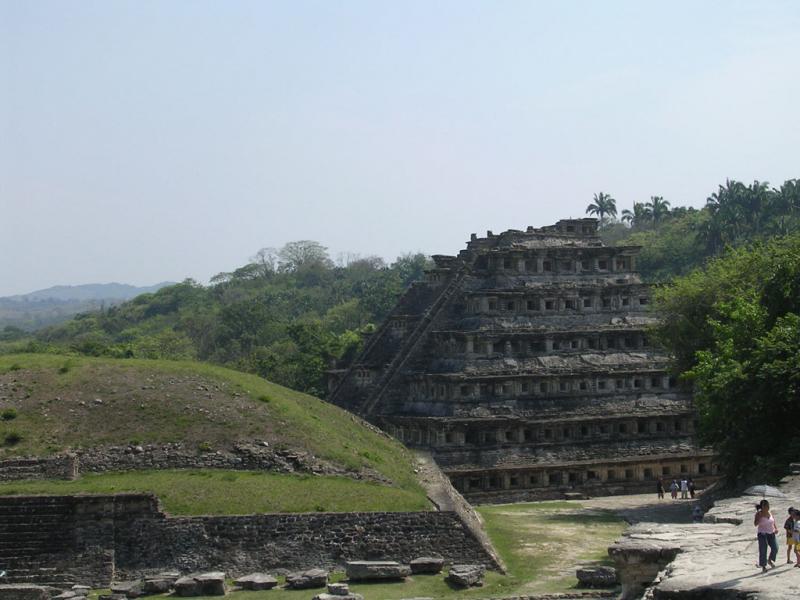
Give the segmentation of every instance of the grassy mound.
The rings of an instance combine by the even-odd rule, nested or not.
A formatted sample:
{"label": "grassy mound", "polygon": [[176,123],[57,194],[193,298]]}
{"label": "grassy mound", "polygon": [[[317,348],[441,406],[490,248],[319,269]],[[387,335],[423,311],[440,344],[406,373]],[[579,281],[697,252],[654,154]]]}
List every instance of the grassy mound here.
{"label": "grassy mound", "polygon": [[[375,471],[393,482],[392,486],[369,485],[345,478],[309,478],[310,482],[342,479],[342,485],[364,486],[363,491],[387,488],[403,495],[401,505],[427,506],[425,495],[414,474],[412,456],[402,446],[349,413],[313,397],[278,386],[258,377],[202,363],[163,361],[98,359],[94,358],[23,354],[0,356],[0,459],[25,455],[47,455],[70,449],[115,445],[181,442],[185,447],[205,451],[231,448],[238,441],[264,440],[274,447],[305,451],[351,471]],[[140,474],[126,474],[119,479],[120,490],[156,490],[159,483]],[[86,477],[71,486],[101,489],[104,475],[97,479]],[[210,480],[212,485],[222,475],[213,474]]]}
{"label": "grassy mound", "polygon": [[146,491],[156,494],[167,512],[174,515],[224,515],[297,512],[406,511],[428,510],[429,505],[426,499],[415,492],[381,484],[353,480],[343,477],[327,477],[209,469],[205,470],[171,470],[97,474],[88,474],[75,481],[62,480],[11,482],[0,485],[0,495],[15,494],[43,494],[112,493]]}

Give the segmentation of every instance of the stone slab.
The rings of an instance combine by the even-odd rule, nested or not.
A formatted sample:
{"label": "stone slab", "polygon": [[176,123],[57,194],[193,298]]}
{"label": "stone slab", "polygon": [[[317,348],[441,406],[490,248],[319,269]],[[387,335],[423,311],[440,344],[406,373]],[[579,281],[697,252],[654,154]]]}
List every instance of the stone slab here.
{"label": "stone slab", "polygon": [[293,589],[308,589],[324,587],[327,585],[328,571],[321,569],[311,569],[292,573],[286,576],[286,587]]}
{"label": "stone slab", "polygon": [[204,573],[192,574],[178,579],[174,584],[175,590],[175,595],[183,597],[225,595],[226,591],[225,586],[225,572],[208,572]]}
{"label": "stone slab", "polygon": [[271,589],[277,586],[277,579],[269,574],[263,573],[251,573],[251,574],[241,577],[235,580],[235,584],[246,590],[266,590]]}
{"label": "stone slab", "polygon": [[350,561],[346,563],[346,572],[348,580],[358,581],[396,580],[405,578],[411,574],[411,569],[408,565],[404,565],[394,561]]}
{"label": "stone slab", "polygon": [[436,574],[442,571],[444,564],[444,559],[439,557],[420,557],[411,561],[409,565],[412,573],[415,574],[419,573],[424,574]]}

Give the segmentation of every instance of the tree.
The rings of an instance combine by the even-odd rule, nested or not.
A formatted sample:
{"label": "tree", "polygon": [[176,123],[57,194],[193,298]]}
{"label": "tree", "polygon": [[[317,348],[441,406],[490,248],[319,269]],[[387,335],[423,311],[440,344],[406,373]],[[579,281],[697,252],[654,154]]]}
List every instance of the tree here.
{"label": "tree", "polygon": [[661,221],[670,214],[670,203],[666,201],[660,196],[651,196],[649,201],[645,205],[651,217],[654,226],[658,226]]}
{"label": "tree", "polygon": [[624,209],[622,212],[622,221],[627,223],[631,228],[643,228],[651,220],[652,214],[650,209],[646,204],[637,202],[633,206],[633,210]]}
{"label": "tree", "polygon": [[315,241],[309,240],[301,240],[287,243],[278,253],[278,257],[281,270],[285,272],[296,272],[302,269],[313,267],[328,269],[332,268],[333,264],[327,252],[327,248]]}
{"label": "tree", "polygon": [[706,267],[663,288],[656,294],[656,308],[664,318],[654,333],[675,357],[677,370],[694,385],[702,441],[713,445],[723,460],[727,474],[733,479],[754,473],[780,475],[800,451],[800,432],[796,426],[796,412],[800,402],[800,234],[730,251]]}
{"label": "tree", "polygon": [[594,215],[598,216],[601,224],[605,223],[607,217],[612,219],[616,217],[617,214],[616,203],[615,199],[609,195],[602,192],[594,194],[593,203],[589,204],[586,209],[586,214]]}
{"label": "tree", "polygon": [[278,251],[274,248],[270,247],[266,247],[261,249],[250,259],[251,263],[256,267],[256,271],[261,278],[268,279],[270,278],[275,274],[278,262]]}

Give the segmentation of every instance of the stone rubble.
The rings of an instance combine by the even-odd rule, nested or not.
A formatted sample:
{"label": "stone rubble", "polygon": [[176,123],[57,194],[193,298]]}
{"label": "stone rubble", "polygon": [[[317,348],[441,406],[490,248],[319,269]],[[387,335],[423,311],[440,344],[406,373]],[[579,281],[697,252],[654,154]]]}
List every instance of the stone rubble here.
{"label": "stone rubble", "polygon": [[481,565],[455,565],[451,566],[446,580],[456,587],[464,588],[483,585],[483,577],[486,569]]}
{"label": "stone rubble", "polygon": [[603,588],[613,587],[617,585],[618,581],[617,571],[613,567],[603,566],[593,566],[591,567],[584,567],[577,569],[576,574],[579,583],[582,587]]}

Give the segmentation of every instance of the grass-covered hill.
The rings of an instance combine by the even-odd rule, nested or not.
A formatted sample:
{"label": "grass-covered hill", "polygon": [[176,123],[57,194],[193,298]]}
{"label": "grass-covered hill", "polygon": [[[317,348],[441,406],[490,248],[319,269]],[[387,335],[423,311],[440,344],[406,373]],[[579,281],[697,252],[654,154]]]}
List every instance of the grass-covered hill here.
{"label": "grass-covered hill", "polygon": [[[151,491],[172,496],[179,512],[251,512],[255,510],[412,510],[428,508],[428,502],[414,475],[413,458],[405,448],[345,411],[306,394],[296,392],[251,375],[201,363],[20,354],[0,356],[0,458],[49,454],[82,448],[177,442],[201,452],[231,449],[236,442],[266,441],[273,447],[305,452],[348,472],[379,474],[367,482],[348,477],[325,477],[302,474],[273,475],[226,472],[129,473],[118,475],[86,475],[76,482],[50,482],[12,483],[0,485],[0,493],[72,491]],[[213,492],[218,498],[194,506],[186,505],[186,497],[198,496],[198,502]],[[243,498],[235,502],[230,492],[234,487]],[[331,495],[345,500],[331,504]],[[373,480],[382,478],[392,483],[378,483]]]}

